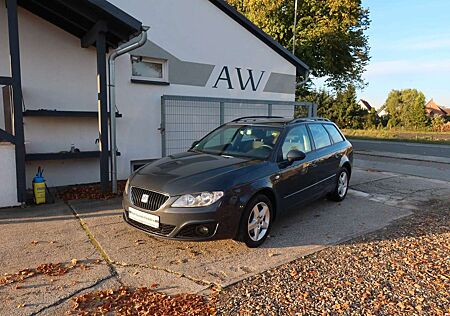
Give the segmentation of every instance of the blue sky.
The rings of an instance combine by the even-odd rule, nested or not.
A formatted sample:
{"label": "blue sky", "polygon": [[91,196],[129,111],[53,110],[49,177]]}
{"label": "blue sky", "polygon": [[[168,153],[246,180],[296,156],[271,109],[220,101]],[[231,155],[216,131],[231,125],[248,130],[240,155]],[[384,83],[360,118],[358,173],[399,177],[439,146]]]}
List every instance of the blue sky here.
{"label": "blue sky", "polygon": [[363,77],[369,84],[364,90],[359,92],[359,97],[366,99],[377,108],[382,105],[391,89],[415,88],[422,91],[428,100],[433,97],[436,102],[444,106],[450,107],[450,0],[363,0],[363,6],[369,8],[372,22],[368,31],[371,60]]}
{"label": "blue sky", "polygon": [[416,88],[423,91],[428,101],[432,96],[435,101],[450,108],[450,0],[363,0],[363,6],[369,8],[372,22],[368,33],[372,57],[364,77],[370,85],[359,94],[377,107],[383,103],[391,89]]}

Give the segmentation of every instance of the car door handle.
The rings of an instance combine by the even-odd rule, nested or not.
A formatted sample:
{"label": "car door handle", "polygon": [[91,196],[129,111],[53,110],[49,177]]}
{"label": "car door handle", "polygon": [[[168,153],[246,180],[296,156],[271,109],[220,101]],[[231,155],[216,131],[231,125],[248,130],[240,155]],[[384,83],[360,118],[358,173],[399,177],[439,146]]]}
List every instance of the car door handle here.
{"label": "car door handle", "polygon": [[310,166],[312,168],[314,168],[318,166],[316,163],[311,163]]}

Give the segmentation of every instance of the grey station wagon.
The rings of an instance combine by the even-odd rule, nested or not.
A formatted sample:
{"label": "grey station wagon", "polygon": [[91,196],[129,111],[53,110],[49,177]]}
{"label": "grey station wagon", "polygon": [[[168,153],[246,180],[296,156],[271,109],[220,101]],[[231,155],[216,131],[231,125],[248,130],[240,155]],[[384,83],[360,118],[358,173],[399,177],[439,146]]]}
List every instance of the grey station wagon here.
{"label": "grey station wagon", "polygon": [[187,152],[169,156],[146,165],[138,170],[129,177],[123,196],[124,218],[127,223],[150,234],[166,238],[182,240],[203,240],[232,238],[243,242],[249,247],[257,247],[265,241],[276,218],[289,208],[300,212],[302,205],[325,196],[334,201],[341,201],[346,197],[350,176],[352,171],[353,151],[351,143],[347,141],[335,124],[325,119],[298,119],[275,117],[244,117],[223,125],[192,145]]}

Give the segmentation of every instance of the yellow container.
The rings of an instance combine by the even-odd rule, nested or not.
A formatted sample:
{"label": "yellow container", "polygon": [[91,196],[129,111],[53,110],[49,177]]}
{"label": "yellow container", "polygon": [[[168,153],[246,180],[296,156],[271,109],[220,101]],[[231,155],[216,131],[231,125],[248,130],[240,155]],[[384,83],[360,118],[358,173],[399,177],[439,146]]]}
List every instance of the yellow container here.
{"label": "yellow container", "polygon": [[38,183],[34,182],[33,181],[33,185],[34,199],[36,204],[45,204],[46,202],[46,187],[45,182]]}

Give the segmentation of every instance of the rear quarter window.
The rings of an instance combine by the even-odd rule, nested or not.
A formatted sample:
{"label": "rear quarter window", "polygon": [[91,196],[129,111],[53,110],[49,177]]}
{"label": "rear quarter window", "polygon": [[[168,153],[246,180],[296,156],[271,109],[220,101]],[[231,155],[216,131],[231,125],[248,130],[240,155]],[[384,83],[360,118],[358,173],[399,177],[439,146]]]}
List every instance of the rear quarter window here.
{"label": "rear quarter window", "polygon": [[322,124],[309,124],[309,128],[311,132],[312,136],[315,146],[316,149],[320,149],[331,145],[331,141],[329,135]]}
{"label": "rear quarter window", "polygon": [[338,143],[344,141],[344,139],[342,135],[334,125],[329,124],[325,124],[323,125],[330,135],[334,143]]}

